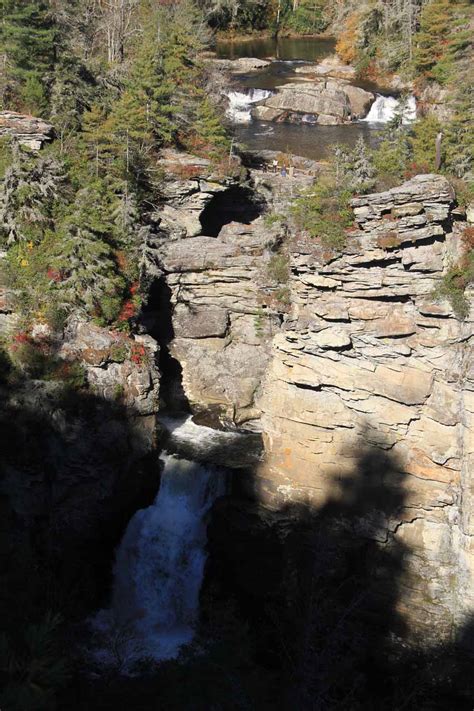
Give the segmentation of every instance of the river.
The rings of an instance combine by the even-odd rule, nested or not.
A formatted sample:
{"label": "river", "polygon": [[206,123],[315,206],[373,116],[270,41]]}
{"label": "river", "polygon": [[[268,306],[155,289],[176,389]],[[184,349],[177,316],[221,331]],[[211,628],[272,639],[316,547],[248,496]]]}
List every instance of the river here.
{"label": "river", "polygon": [[[338,143],[353,147],[361,135],[369,146],[375,147],[380,139],[381,130],[393,115],[398,105],[398,99],[394,96],[389,96],[379,87],[362,82],[356,82],[360,86],[375,93],[377,98],[366,119],[343,125],[325,126],[304,122],[300,124],[266,122],[252,119],[251,107],[285,84],[302,81],[301,75],[295,74],[295,67],[302,64],[308,65],[318,63],[334,53],[335,43],[332,39],[315,37],[274,39],[269,37],[234,41],[219,41],[216,46],[217,57],[223,59],[255,58],[271,60],[271,64],[259,70],[233,76],[231,90],[228,94],[229,100],[228,115],[231,121],[233,134],[237,142],[252,151],[268,150],[294,154],[315,160],[324,160],[330,155],[331,147]],[[416,113],[416,105],[412,97],[407,115],[407,121],[412,121]]]}

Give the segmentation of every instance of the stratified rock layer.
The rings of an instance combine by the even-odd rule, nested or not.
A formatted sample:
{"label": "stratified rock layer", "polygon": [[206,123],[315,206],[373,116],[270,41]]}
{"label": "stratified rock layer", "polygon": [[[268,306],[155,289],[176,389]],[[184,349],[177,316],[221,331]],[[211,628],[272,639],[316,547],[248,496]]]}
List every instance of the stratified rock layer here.
{"label": "stratified rock layer", "polygon": [[161,263],[170,292],[174,338],[170,347],[171,354],[180,364],[183,370],[183,387],[193,411],[216,410],[229,423],[241,424],[258,418],[261,412],[255,408],[254,401],[270,356],[269,340],[277,327],[276,317],[264,302],[265,298],[264,285],[269,282],[267,270],[272,254],[271,247],[277,240],[277,235],[268,231],[261,219],[249,225],[234,222],[224,226],[216,238],[202,235],[175,241],[165,240],[160,250]]}
{"label": "stratified rock layer", "polygon": [[45,142],[51,141],[53,134],[53,126],[42,119],[12,111],[0,111],[0,136],[11,136],[19,141],[19,143],[28,147],[33,150],[39,150]]}
{"label": "stratified rock layer", "polygon": [[[291,313],[284,330],[273,339],[273,359],[266,375],[261,402],[267,457],[257,476],[261,500],[273,510],[300,503],[316,511],[332,500],[344,502],[341,488],[347,487],[368,447],[390,458],[390,482],[384,482],[380,471],[381,505],[365,512],[354,527],[353,536],[378,540],[380,546],[400,545],[407,551],[398,613],[408,621],[412,635],[422,630],[435,638],[449,637],[474,606],[472,477],[474,450],[474,376],[472,352],[473,320],[457,321],[448,302],[435,302],[432,295],[445,268],[460,255],[463,223],[453,223],[451,212],[454,196],[448,182],[440,176],[419,176],[393,190],[354,199],[353,206],[358,229],[348,236],[347,247],[341,255],[328,255],[312,241],[297,237],[292,248]],[[384,485],[392,492],[397,477],[398,505],[390,507],[383,502]],[[383,571],[372,571],[383,581]]]}

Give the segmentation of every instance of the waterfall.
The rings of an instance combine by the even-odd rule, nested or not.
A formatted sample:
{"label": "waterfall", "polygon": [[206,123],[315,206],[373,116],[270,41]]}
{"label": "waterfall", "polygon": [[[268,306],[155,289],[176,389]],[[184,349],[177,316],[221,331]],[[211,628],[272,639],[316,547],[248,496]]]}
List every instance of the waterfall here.
{"label": "waterfall", "polygon": [[176,657],[181,647],[192,641],[199,610],[199,596],[206,558],[206,516],[216,498],[224,492],[224,474],[217,469],[170,455],[161,455],[164,465],[159,493],[151,506],[136,513],[131,520],[116,553],[112,601],[111,608],[98,612],[93,621],[100,648],[95,651],[95,659],[105,665],[116,664],[125,674],[140,658],[151,658],[158,661]]}
{"label": "waterfall", "polygon": [[[400,105],[400,100],[390,96],[378,95],[368,114],[363,120],[364,122],[375,123],[387,123],[393,118]],[[416,100],[414,96],[409,96],[403,114],[403,123],[407,124],[416,120]]]}
{"label": "waterfall", "polygon": [[271,96],[273,92],[268,90],[251,88],[247,92],[239,91],[230,91],[226,93],[229,101],[227,112],[228,118],[234,123],[251,123],[251,109],[252,105],[264,100]]}

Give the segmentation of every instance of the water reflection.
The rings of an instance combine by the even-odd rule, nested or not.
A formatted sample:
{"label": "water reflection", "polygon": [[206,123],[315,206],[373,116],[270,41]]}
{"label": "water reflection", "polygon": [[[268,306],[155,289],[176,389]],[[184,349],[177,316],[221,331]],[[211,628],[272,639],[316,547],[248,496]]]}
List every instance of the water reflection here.
{"label": "water reflection", "polygon": [[218,58],[235,59],[243,57],[268,58],[275,58],[281,60],[298,60],[312,62],[318,61],[335,52],[335,40],[330,38],[310,37],[301,38],[289,37],[278,38],[270,37],[262,37],[245,40],[231,41],[220,41],[215,45]]}

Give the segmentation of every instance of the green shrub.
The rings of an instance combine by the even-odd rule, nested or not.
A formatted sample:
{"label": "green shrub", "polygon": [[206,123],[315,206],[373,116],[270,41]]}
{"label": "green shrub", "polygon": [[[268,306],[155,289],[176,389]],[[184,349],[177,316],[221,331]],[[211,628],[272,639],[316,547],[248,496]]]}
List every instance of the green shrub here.
{"label": "green shrub", "polygon": [[326,183],[321,182],[309,190],[296,200],[292,208],[292,212],[298,226],[306,231],[313,237],[320,239],[323,246],[336,251],[341,251],[346,243],[346,230],[352,225],[353,217],[350,202],[352,195],[348,190]]}
{"label": "green shrub", "polygon": [[275,299],[281,304],[288,307],[291,303],[291,292],[289,287],[283,287],[275,290]]}
{"label": "green shrub", "polygon": [[124,362],[128,358],[130,354],[130,350],[125,343],[120,343],[113,346],[110,351],[110,359],[114,362],[120,363]]}
{"label": "green shrub", "polygon": [[282,215],[274,212],[269,212],[264,215],[263,219],[264,223],[267,227],[271,227],[278,224],[282,224],[286,218]]}
{"label": "green shrub", "polygon": [[272,280],[280,284],[284,284],[288,282],[290,273],[289,264],[289,258],[287,254],[279,253],[272,256],[268,264],[267,271],[268,274]]}
{"label": "green shrub", "polygon": [[443,277],[433,296],[438,299],[447,298],[451,305],[456,316],[460,319],[464,319],[468,317],[470,312],[470,303],[466,296],[465,292],[468,286],[474,283],[474,227],[466,227],[463,236],[464,253],[458,263],[451,266]]}

